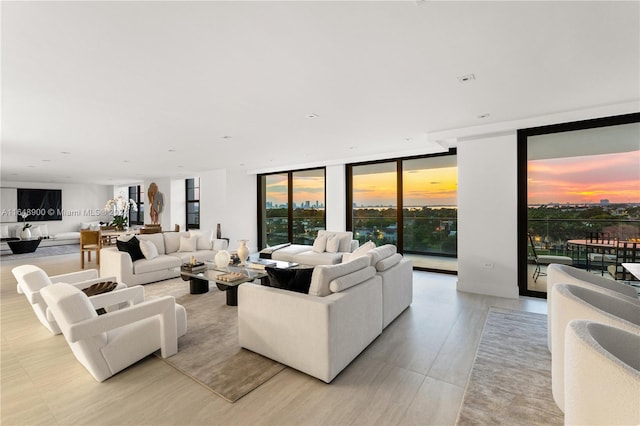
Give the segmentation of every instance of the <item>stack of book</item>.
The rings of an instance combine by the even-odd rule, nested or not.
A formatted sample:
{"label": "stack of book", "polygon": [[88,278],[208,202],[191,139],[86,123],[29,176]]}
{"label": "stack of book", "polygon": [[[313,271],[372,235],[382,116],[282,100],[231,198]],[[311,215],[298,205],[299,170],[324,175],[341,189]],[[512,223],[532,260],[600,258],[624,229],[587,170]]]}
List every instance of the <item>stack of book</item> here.
{"label": "stack of book", "polygon": [[263,270],[267,267],[275,267],[277,262],[263,259],[254,259],[247,262],[247,267],[253,269],[259,269]]}
{"label": "stack of book", "polygon": [[181,265],[181,270],[185,272],[195,273],[200,272],[206,270],[206,265],[202,262],[198,262],[193,264],[191,263],[185,263]]}

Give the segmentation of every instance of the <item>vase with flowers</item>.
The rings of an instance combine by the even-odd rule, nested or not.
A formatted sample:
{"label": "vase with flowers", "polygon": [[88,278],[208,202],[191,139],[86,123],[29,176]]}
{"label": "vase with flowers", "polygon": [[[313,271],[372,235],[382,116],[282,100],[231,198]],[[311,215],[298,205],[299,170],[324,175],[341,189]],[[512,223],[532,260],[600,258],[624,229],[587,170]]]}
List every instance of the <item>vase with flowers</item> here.
{"label": "vase with flowers", "polygon": [[130,209],[137,212],[137,205],[135,200],[125,198],[123,193],[120,193],[118,197],[108,200],[104,209],[113,215],[113,219],[110,223],[111,226],[115,226],[117,230],[124,230],[128,223],[128,216]]}
{"label": "vase with flowers", "polygon": [[23,239],[23,240],[31,238],[31,231],[30,229],[32,225],[28,223],[24,223],[21,234],[21,239]]}

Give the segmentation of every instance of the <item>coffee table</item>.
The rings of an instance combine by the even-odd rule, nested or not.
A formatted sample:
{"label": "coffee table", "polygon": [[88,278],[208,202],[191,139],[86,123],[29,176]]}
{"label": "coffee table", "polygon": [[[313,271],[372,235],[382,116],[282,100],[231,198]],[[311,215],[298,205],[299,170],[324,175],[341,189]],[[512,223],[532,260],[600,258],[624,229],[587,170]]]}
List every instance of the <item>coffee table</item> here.
{"label": "coffee table", "polygon": [[35,252],[40,243],[41,239],[37,238],[33,238],[31,239],[22,239],[8,240],[7,242],[13,254],[19,254],[30,253]]}
{"label": "coffee table", "polygon": [[[182,276],[190,279],[191,283],[191,294],[199,294],[208,292],[208,287],[210,282],[214,282],[219,289],[226,292],[226,303],[230,306],[237,306],[237,289],[240,284],[267,277],[267,273],[263,270],[259,270],[238,266],[229,266],[221,268],[217,267],[213,262],[205,262],[207,268],[206,270],[194,273],[178,269],[177,270]],[[224,280],[225,276],[232,273],[239,274],[240,278],[229,281]]]}

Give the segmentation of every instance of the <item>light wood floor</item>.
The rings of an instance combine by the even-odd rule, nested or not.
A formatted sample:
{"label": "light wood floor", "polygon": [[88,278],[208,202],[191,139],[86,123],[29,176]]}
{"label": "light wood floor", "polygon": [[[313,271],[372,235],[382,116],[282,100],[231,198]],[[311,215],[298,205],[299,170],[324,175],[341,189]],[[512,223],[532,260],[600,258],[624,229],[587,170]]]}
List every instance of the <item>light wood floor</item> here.
{"label": "light wood floor", "polygon": [[[414,303],[329,385],[289,368],[234,404],[228,403],[153,355],[102,383],[97,383],[75,359],[62,336],[53,336],[39,323],[23,295],[16,294],[15,281],[10,271],[18,262],[1,264],[1,377],[1,425],[8,425],[147,425],[256,425],[330,425],[357,424],[454,425],[488,309],[492,306],[546,313],[546,300],[524,298],[512,300],[456,292],[456,276],[414,271]],[[52,275],[80,269],[77,255],[28,259]]]}

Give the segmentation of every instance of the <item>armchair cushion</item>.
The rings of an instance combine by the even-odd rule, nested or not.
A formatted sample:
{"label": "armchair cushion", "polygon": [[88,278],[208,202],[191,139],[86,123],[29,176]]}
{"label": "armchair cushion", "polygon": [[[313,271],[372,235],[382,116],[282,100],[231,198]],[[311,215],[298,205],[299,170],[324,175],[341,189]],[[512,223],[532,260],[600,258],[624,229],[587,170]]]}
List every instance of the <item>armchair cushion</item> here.
{"label": "armchair cushion", "polygon": [[[356,249],[351,253],[349,255],[349,261],[358,257],[365,256],[368,252],[376,247],[375,243],[371,241],[368,241]],[[344,254],[347,255],[347,253]]]}

